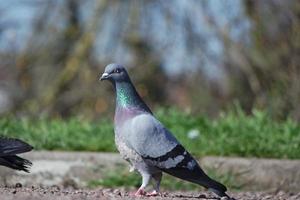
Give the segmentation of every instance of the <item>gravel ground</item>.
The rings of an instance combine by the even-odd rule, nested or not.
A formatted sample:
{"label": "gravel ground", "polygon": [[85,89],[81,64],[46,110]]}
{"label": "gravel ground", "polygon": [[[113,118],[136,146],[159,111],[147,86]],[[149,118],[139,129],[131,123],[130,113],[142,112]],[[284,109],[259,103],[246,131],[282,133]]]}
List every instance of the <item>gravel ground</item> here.
{"label": "gravel ground", "polygon": [[[16,187],[6,187],[0,188],[0,199],[3,200],[83,200],[116,199],[133,199],[166,200],[170,199],[174,200],[185,199],[189,200],[198,199],[202,200],[211,199],[219,199],[212,194],[208,192],[163,192],[161,196],[155,197],[147,197],[135,198],[128,192],[122,189],[106,189],[84,190],[65,189],[61,189],[58,187],[41,188],[29,187],[23,187],[20,185],[16,185]],[[243,200],[259,200],[257,199],[266,200],[296,200],[300,199],[300,193],[296,194],[291,194],[279,191],[275,193],[265,192],[234,192],[229,194],[236,199]]]}

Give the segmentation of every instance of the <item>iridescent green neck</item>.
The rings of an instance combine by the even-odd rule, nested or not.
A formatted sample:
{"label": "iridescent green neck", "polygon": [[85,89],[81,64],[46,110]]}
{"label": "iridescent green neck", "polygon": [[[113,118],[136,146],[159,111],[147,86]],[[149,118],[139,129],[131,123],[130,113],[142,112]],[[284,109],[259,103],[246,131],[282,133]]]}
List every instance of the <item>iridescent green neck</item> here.
{"label": "iridescent green neck", "polygon": [[134,106],[140,104],[139,101],[140,98],[139,97],[134,87],[131,83],[125,82],[120,82],[122,83],[117,83],[115,87],[116,87],[116,102],[118,106],[125,107]]}
{"label": "iridescent green neck", "polygon": [[128,81],[127,81],[115,83],[116,93],[116,100],[117,108],[135,108],[145,112],[152,113],[151,111],[141,98],[132,84],[130,80]]}

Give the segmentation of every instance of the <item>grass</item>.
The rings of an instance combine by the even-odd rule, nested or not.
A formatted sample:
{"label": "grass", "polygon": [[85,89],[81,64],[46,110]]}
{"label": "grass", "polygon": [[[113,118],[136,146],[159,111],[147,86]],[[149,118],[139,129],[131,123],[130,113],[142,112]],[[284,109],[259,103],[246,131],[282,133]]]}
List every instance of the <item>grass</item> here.
{"label": "grass", "polygon": [[[282,121],[275,121],[269,118],[265,112],[255,110],[252,115],[248,116],[239,110],[220,115],[217,119],[211,120],[203,116],[194,116],[172,109],[167,110],[161,109],[154,114],[174,133],[178,139],[193,155],[198,156],[211,155],[224,156],[259,157],[300,159],[300,125],[289,119]],[[42,119],[36,120],[24,118],[19,119],[11,117],[4,117],[0,119],[0,129],[3,136],[16,137],[25,140],[39,150],[45,149],[49,150],[104,151],[108,152],[115,151],[113,129],[111,120],[103,119],[97,122],[91,122],[77,118],[73,118],[65,120],[53,119]],[[194,132],[194,137],[188,137],[190,131]]]}

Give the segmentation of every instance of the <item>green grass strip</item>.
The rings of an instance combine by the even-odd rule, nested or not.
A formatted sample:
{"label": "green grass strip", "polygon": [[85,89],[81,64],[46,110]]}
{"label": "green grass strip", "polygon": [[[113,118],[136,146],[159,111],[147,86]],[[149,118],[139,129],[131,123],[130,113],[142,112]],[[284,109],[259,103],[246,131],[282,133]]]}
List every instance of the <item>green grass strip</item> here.
{"label": "green grass strip", "polygon": [[[196,156],[203,156],[207,155],[224,156],[259,157],[300,159],[300,125],[289,119],[282,121],[273,121],[265,112],[259,111],[255,111],[249,116],[240,111],[230,112],[221,115],[216,119],[212,120],[203,116],[195,116],[172,109],[159,109],[155,114],[165,125],[192,154]],[[112,121],[107,118],[92,122],[78,118],[73,118],[64,120],[56,119],[33,119],[23,118],[19,119],[12,117],[4,117],[0,119],[0,129],[3,136],[14,137],[20,138],[34,146],[38,150],[96,151],[112,152],[116,150],[114,143],[114,137]]]}

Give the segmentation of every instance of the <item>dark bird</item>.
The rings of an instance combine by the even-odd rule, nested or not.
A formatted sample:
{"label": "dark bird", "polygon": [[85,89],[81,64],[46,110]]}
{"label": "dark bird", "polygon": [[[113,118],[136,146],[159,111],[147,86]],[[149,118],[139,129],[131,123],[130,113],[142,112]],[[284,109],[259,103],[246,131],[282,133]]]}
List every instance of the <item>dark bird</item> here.
{"label": "dark bird", "polygon": [[29,160],[20,157],[15,154],[19,154],[31,151],[33,147],[26,143],[18,139],[6,138],[0,138],[0,165],[1,165],[17,170],[22,170],[28,173],[29,173],[29,169],[32,164]]}
{"label": "dark bird", "polygon": [[[142,175],[142,184],[135,194],[138,196],[142,195],[153,196],[158,194],[163,172],[187,181],[198,184],[210,190],[221,197],[228,197],[226,193],[226,187],[222,184],[210,178],[200,167],[196,161],[191,155],[178,141],[168,129],[158,120],[154,117],[150,109],[140,97],[130,79],[127,72],[123,66],[118,64],[109,64],[100,78],[100,80],[109,80],[114,86],[116,93],[116,107],[114,120],[115,142],[118,150],[123,158],[129,162],[131,166],[131,170],[136,170]],[[154,190],[150,193],[146,193],[144,189],[152,178],[154,181]]]}

